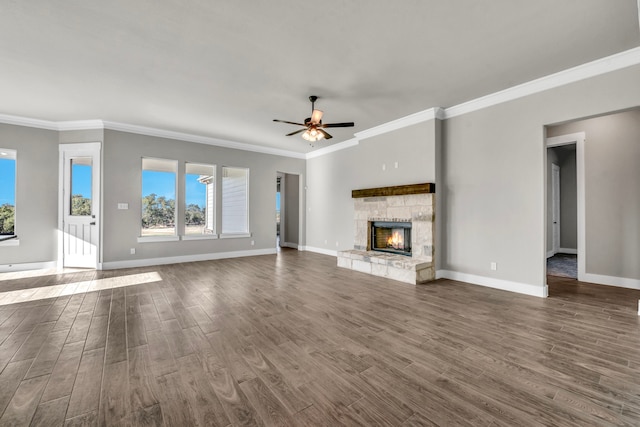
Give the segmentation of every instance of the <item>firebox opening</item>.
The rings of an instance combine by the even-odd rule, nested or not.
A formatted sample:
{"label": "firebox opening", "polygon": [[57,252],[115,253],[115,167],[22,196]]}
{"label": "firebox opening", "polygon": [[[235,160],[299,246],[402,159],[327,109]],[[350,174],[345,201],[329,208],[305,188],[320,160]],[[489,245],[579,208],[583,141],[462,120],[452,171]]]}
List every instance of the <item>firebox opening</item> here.
{"label": "firebox opening", "polygon": [[401,222],[375,221],[370,223],[371,234],[370,245],[370,249],[374,251],[388,252],[402,255],[411,256],[411,222]]}

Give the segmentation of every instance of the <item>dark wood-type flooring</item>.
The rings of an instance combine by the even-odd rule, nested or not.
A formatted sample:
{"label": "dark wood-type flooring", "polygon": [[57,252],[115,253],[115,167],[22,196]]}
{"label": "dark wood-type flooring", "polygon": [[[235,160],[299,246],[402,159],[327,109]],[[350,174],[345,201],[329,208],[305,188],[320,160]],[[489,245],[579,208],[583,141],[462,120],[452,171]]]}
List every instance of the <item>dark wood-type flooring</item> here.
{"label": "dark wood-type flooring", "polygon": [[335,258],[285,249],[278,255],[101,272],[84,271],[8,280],[0,278],[0,292],[111,278],[111,283],[142,272],[157,272],[161,281],[0,306],[0,426],[158,425],[175,426],[208,425],[245,425],[542,426],[579,426],[640,425],[640,322],[636,311],[640,292],[552,278],[550,299],[542,299],[446,280],[416,287],[335,267]]}

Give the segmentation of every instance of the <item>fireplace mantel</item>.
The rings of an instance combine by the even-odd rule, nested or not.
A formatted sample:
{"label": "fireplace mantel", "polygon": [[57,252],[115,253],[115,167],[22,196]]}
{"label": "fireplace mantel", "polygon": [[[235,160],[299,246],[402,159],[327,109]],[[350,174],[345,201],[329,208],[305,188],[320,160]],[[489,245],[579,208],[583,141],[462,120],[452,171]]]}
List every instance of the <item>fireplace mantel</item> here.
{"label": "fireplace mantel", "polygon": [[396,186],[373,188],[366,189],[352,190],[352,198],[380,197],[389,196],[397,196],[419,194],[430,194],[435,193],[435,183],[423,183],[417,184]]}

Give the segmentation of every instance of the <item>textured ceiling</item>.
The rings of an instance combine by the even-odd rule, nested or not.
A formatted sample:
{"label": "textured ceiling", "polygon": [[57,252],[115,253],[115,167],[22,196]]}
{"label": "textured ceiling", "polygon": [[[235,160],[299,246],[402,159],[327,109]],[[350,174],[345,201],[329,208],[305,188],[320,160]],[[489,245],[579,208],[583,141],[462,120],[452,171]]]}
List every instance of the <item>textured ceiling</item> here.
{"label": "textured ceiling", "polygon": [[310,115],[309,94],[319,95],[316,107],[325,111],[323,122],[356,121],[355,129],[332,129],[333,140],[316,144],[315,149],[352,138],[354,133],[434,106],[447,107],[640,45],[637,0],[449,0],[406,0],[402,1],[356,0],[305,2],[292,0],[250,1],[190,1],[1,0],[0,4],[0,113],[54,121],[101,119],[302,152],[313,150],[300,136],[284,137],[297,127],[271,122],[275,118],[300,122]]}

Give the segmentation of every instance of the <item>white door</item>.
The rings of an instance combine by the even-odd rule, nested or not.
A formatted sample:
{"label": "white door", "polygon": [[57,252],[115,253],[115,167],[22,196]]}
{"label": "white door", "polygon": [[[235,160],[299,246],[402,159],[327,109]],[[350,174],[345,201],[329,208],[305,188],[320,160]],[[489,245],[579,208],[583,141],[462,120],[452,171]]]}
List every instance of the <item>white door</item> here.
{"label": "white door", "polygon": [[62,229],[62,266],[67,267],[98,268],[100,194],[100,143],[89,143],[85,144],[60,144],[60,156],[63,184],[63,193],[61,199]]}
{"label": "white door", "polygon": [[559,252],[560,244],[560,169],[558,165],[552,163],[552,233],[553,253],[555,254]]}

